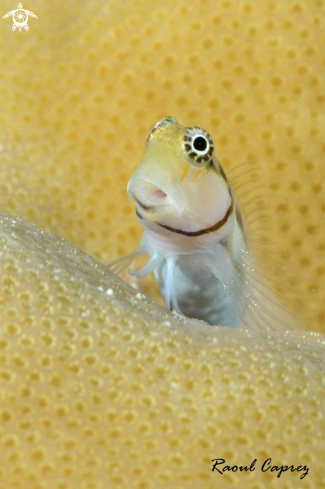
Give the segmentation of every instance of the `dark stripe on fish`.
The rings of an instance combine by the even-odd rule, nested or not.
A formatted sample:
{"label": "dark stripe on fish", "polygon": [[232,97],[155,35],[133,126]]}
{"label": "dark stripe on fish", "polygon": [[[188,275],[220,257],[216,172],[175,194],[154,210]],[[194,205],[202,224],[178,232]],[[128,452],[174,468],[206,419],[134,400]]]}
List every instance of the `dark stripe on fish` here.
{"label": "dark stripe on fish", "polygon": [[236,206],[235,212],[236,214],[236,219],[240,228],[243,233],[245,233],[244,224],[241,212],[239,206]]}
{"label": "dark stripe on fish", "polygon": [[[222,219],[215,224],[207,228],[197,231],[191,232],[185,231],[178,229],[173,228],[163,224],[161,224],[157,222],[153,222],[153,223],[158,225],[163,228],[175,233],[193,237],[202,235],[217,231],[219,229],[226,223],[233,210],[233,202],[231,202],[231,203],[223,219]],[[136,215],[137,215],[139,219],[143,219],[143,216],[139,213],[137,209],[136,210]],[[148,221],[151,222],[153,221]]]}
{"label": "dark stripe on fish", "polygon": [[218,175],[222,177],[229,187],[228,180],[226,175],[220,163],[219,162],[215,163],[212,159],[207,165],[207,170],[209,170],[213,171]]}
{"label": "dark stripe on fish", "polygon": [[220,163],[219,166],[219,170],[220,174],[223,178],[225,181],[226,182],[228,183],[228,180],[226,175]]}
{"label": "dark stripe on fish", "polygon": [[175,233],[194,237],[199,236],[213,232],[214,232],[221,228],[227,221],[233,210],[233,201],[232,201],[223,219],[222,219],[215,224],[207,228],[200,230],[192,232],[182,230],[173,228],[169,226],[155,222],[157,224],[161,227]]}

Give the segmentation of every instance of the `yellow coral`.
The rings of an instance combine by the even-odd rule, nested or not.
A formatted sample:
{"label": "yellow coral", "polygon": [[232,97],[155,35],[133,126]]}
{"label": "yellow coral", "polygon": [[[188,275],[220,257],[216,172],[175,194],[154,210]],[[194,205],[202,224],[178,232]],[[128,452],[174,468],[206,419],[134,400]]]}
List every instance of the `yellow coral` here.
{"label": "yellow coral", "polygon": [[324,6],[321,0],[282,1],[274,0],[198,0],[191,2],[125,0],[96,2],[60,1],[51,4],[46,2],[29,5],[39,18],[31,19],[29,32],[12,32],[9,18],[0,22],[0,122],[2,132],[0,208],[58,234],[105,263],[136,248],[142,232],[126,193],[127,180],[141,160],[148,131],[162,117],[172,114],[184,125],[198,125],[207,129],[214,139],[216,154],[227,171],[234,165],[253,160],[263,169],[263,175],[258,192],[262,195],[269,194],[270,219],[267,230],[261,229],[262,236],[272,236],[273,250],[281,254],[281,259],[294,266],[292,280],[299,295],[288,295],[306,307],[303,313],[311,331],[323,331],[325,312],[321,283],[325,272],[324,238],[321,224],[324,219],[324,202],[322,195],[324,144],[323,103],[323,58],[319,43],[324,27]]}
{"label": "yellow coral", "polygon": [[[105,263],[137,247],[142,232],[126,195],[126,182],[141,158],[148,131],[162,117],[172,114],[184,125],[201,125],[213,136],[217,155],[227,171],[233,166],[252,159],[264,170],[260,195],[269,194],[270,219],[268,230],[261,229],[262,238],[271,235],[280,258],[295,266],[292,273],[311,331],[324,331],[323,287],[325,259],[323,179],[324,135],[323,54],[319,43],[324,31],[324,2],[320,0],[198,0],[191,2],[133,0],[94,2],[57,0],[24,5],[39,17],[31,20],[29,32],[12,32],[9,19],[0,20],[0,209],[49,229]],[[188,321],[186,326],[150,302],[137,297],[100,266],[73,249],[33,230],[27,236],[21,224],[13,231],[5,219],[1,233],[7,237],[2,246],[1,291],[0,381],[1,437],[0,488],[160,488],[218,487],[222,481],[211,470],[211,458],[224,457],[232,463],[243,464],[272,455],[274,461],[310,465],[310,473],[301,482],[296,473],[276,478],[274,473],[224,474],[222,484],[242,488],[325,488],[321,472],[324,400],[318,344],[322,339],[311,334],[266,339],[237,332],[217,332]],[[97,289],[103,283],[116,294],[112,297]],[[2,14],[17,7],[7,2]]]}
{"label": "yellow coral", "polygon": [[[321,488],[323,483],[325,390],[324,385],[324,335],[314,333],[266,336],[225,328],[215,328],[196,321],[179,319],[134,290],[105,267],[56,236],[3,214],[0,219],[1,241],[0,261],[1,265],[0,410],[1,460],[0,489],[137,488],[203,488],[228,487],[253,489],[260,488]],[[230,465],[249,465],[257,458],[255,472],[226,472],[222,475],[212,471],[212,459],[223,458]],[[276,472],[261,472],[261,466],[270,456],[273,465],[306,466],[309,472],[301,482],[302,472],[284,472],[278,480]]]}

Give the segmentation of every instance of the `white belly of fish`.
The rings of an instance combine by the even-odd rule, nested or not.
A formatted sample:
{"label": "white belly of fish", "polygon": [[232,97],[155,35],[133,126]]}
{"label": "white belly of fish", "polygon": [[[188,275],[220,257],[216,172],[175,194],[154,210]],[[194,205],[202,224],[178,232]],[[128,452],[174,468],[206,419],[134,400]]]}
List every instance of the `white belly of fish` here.
{"label": "white belly of fish", "polygon": [[[238,319],[230,300],[225,291],[222,283],[209,269],[205,268],[201,260],[194,256],[188,255],[182,257],[178,257],[173,267],[172,274],[172,281],[173,279],[170,308],[189,317],[203,320],[212,325],[221,325],[231,327],[237,326]],[[155,270],[155,274],[162,296],[166,298],[167,266],[167,261],[165,258]]]}

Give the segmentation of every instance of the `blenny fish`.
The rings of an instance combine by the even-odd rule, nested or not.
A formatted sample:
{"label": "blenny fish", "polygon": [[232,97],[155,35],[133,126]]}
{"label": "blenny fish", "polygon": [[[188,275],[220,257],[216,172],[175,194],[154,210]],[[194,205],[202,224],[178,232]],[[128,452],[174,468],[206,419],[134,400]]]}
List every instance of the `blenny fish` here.
{"label": "blenny fish", "polygon": [[128,273],[140,278],[154,272],[167,309],[188,317],[202,320],[211,325],[234,327],[239,325],[259,329],[288,329],[292,322],[290,316],[279,302],[256,267],[253,254],[250,250],[250,241],[243,213],[228,179],[214,152],[213,140],[206,130],[196,126],[182,127],[174,117],[166,117],[155,125],[149,134],[143,160],[130,178],[127,189],[130,199],[135,202],[137,216],[145,231],[138,250],[113,262],[110,266],[115,273],[121,274],[142,254],[148,254],[151,260],[140,270]]}

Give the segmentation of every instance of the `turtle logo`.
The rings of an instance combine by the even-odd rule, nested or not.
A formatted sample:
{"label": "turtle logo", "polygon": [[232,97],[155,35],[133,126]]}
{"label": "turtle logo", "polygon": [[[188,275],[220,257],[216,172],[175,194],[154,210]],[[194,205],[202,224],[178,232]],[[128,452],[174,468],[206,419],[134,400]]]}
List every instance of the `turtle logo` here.
{"label": "turtle logo", "polygon": [[37,19],[38,18],[33,12],[26,10],[22,9],[23,5],[19,2],[18,9],[11,11],[4,15],[3,19],[4,18],[10,17],[12,14],[13,21],[12,30],[14,31],[18,28],[20,32],[23,27],[27,32],[29,30],[28,21],[28,17],[29,15]]}

